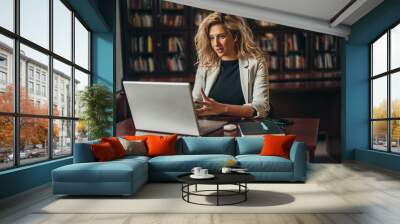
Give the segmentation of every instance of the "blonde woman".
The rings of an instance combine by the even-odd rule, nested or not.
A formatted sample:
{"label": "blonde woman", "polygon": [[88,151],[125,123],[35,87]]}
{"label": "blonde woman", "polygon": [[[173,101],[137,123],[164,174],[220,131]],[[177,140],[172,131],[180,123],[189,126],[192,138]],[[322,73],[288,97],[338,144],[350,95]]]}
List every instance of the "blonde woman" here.
{"label": "blonde woman", "polygon": [[193,97],[196,103],[201,106],[197,111],[199,116],[218,115],[226,115],[250,118],[250,117],[263,118],[267,116],[270,110],[269,101],[269,89],[267,69],[264,55],[253,40],[253,34],[243,18],[231,15],[214,12],[205,18],[199,26],[195,39],[195,44],[198,56],[198,65],[195,82],[193,90]]}

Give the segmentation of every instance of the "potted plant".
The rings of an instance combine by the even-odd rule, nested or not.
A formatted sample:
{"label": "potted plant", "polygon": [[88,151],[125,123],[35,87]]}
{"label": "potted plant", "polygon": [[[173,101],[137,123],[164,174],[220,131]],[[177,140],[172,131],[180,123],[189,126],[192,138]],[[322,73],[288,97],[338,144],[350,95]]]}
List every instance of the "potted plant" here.
{"label": "potted plant", "polygon": [[112,110],[113,102],[112,93],[109,88],[102,84],[96,84],[87,87],[82,91],[80,92],[79,105],[82,110],[81,119],[84,121],[80,121],[81,126],[84,124],[87,128],[89,140],[97,139],[103,137],[110,136],[110,134],[107,130],[111,127],[112,123],[112,116],[113,112]]}

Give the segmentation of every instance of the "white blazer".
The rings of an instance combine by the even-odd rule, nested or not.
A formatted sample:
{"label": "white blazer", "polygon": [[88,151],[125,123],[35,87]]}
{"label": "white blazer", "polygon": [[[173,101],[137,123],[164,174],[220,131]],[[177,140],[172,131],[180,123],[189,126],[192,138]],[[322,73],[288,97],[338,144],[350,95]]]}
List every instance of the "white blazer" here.
{"label": "white blazer", "polygon": [[[268,71],[266,67],[263,63],[259,63],[256,59],[247,58],[249,59],[239,59],[239,69],[240,75],[241,87],[245,101],[245,105],[249,105],[253,107],[257,112],[256,118],[263,118],[267,116],[270,109],[269,100],[269,88]],[[199,66],[196,73],[195,81],[193,90],[192,94],[195,101],[202,101],[201,93],[201,89],[203,89],[207,97],[208,96],[213,85],[217,79],[220,72],[220,65],[212,68],[207,68]]]}

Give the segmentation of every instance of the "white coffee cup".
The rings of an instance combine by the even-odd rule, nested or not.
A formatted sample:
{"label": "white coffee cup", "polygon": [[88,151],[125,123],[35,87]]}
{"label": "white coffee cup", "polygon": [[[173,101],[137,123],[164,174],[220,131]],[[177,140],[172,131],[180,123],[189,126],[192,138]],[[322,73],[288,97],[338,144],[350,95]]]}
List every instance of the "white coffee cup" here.
{"label": "white coffee cup", "polygon": [[195,168],[192,168],[191,172],[195,175],[197,175],[198,176],[202,174],[200,173],[202,169],[202,167],[194,167]]}
{"label": "white coffee cup", "polygon": [[207,176],[208,174],[208,169],[201,169],[200,172],[200,176]]}
{"label": "white coffee cup", "polygon": [[229,173],[233,170],[231,168],[227,167],[222,167],[222,168],[221,172],[224,173]]}

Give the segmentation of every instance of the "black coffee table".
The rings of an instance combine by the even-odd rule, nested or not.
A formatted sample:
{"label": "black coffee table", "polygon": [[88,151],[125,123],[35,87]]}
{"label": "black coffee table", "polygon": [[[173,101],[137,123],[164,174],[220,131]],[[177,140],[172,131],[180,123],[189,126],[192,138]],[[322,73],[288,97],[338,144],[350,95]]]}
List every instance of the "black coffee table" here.
{"label": "black coffee table", "polygon": [[[253,175],[246,173],[233,173],[225,174],[219,173],[213,174],[215,177],[211,179],[194,179],[190,177],[191,173],[188,174],[183,174],[178,176],[176,179],[182,183],[182,189],[181,187],[182,195],[182,199],[187,202],[190,203],[202,205],[216,205],[214,204],[207,204],[197,203],[190,200],[190,196],[216,197],[217,206],[238,204],[247,200],[247,193],[249,190],[246,184],[255,180],[255,178]],[[241,196],[240,200],[229,203],[221,203],[220,201],[221,197],[231,197],[233,196]],[[198,190],[196,185],[216,185],[216,190]],[[234,185],[238,186],[238,190],[228,190],[220,189],[220,185]],[[190,186],[195,185],[195,191],[190,191]],[[204,194],[209,192],[214,192],[217,194]]]}

